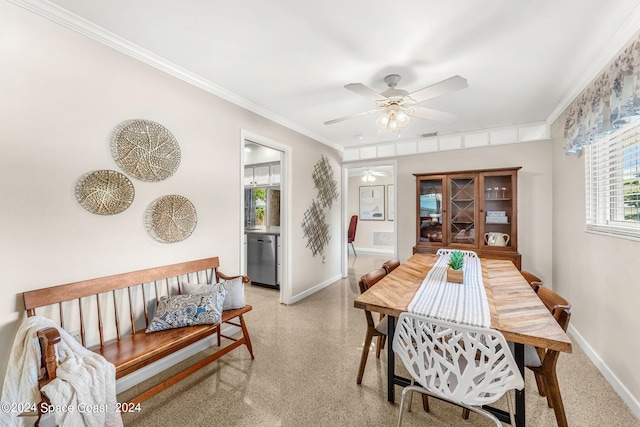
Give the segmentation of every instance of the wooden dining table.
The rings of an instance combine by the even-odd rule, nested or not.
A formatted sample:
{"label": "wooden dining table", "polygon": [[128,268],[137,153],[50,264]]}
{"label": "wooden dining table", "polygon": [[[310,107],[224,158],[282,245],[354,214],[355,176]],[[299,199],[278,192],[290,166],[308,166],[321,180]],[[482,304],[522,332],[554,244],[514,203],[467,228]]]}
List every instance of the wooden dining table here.
{"label": "wooden dining table", "polygon": [[[500,331],[508,341],[514,342],[515,349],[514,356],[524,379],[524,344],[570,353],[573,343],[511,261],[505,260],[481,258],[482,278],[491,314],[491,328]],[[411,381],[395,374],[395,355],[392,348],[392,342],[395,331],[395,320],[402,312],[406,312],[409,305],[430,270],[438,259],[438,255],[426,254],[414,254],[413,256],[355,299],[354,307],[384,314],[390,317],[388,321],[388,334],[389,338],[387,347],[388,361],[387,373],[388,401],[394,403],[394,385],[407,386]],[[516,401],[515,420],[518,427],[525,427],[525,388],[516,391]],[[495,408],[486,407],[503,422],[510,423],[510,418],[508,412]]]}

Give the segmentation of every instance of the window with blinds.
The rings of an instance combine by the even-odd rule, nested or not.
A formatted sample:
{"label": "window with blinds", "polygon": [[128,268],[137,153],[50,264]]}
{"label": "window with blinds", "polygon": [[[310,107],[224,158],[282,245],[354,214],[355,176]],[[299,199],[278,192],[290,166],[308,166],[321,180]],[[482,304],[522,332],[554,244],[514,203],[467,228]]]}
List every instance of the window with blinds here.
{"label": "window with blinds", "polygon": [[587,230],[625,237],[640,238],[640,120],[628,125],[587,147],[585,151],[586,226]]}

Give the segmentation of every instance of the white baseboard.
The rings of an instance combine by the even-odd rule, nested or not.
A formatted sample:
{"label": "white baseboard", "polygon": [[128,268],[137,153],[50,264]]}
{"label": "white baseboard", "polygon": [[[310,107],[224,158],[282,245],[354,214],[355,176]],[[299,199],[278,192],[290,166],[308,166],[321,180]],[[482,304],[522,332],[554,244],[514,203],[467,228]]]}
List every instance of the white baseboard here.
{"label": "white baseboard", "polygon": [[389,249],[372,248],[364,247],[366,248],[357,247],[356,245],[355,250],[356,248],[356,253],[364,253],[389,254],[393,254],[393,248]]}
{"label": "white baseboard", "polygon": [[[117,380],[116,385],[116,393],[120,393],[148,379],[157,374],[211,346],[217,346],[217,335],[212,335],[208,337],[192,344],[130,374]],[[225,324],[222,328],[222,334],[230,336],[242,330],[239,327]]]}
{"label": "white baseboard", "polygon": [[569,331],[592,362],[628,406],[636,417],[640,419],[640,403],[629,390],[610,369],[583,337],[572,325],[569,325]]}
{"label": "white baseboard", "polygon": [[305,298],[334,283],[343,277],[339,274],[327,280],[299,294],[292,296],[291,300],[290,300],[289,304],[293,304]]}

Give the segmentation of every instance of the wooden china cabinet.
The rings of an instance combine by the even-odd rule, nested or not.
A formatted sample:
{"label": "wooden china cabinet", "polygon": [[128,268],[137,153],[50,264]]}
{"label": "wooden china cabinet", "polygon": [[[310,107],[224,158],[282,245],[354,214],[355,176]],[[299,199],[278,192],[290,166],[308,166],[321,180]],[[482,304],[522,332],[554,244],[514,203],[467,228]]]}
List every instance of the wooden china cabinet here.
{"label": "wooden china cabinet", "polygon": [[517,249],[517,173],[520,167],[511,168],[462,171],[440,173],[416,174],[416,244],[413,253],[434,253],[443,247],[474,251],[481,257],[511,260],[517,268],[521,269],[521,257]]}

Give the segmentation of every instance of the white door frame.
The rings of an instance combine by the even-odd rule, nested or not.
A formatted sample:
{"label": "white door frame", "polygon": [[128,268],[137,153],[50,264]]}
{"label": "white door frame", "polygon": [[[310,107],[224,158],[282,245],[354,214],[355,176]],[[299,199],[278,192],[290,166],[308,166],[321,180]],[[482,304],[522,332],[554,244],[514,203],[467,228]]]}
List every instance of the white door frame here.
{"label": "white door frame", "polygon": [[[240,211],[243,216],[244,210],[244,146],[246,141],[257,143],[281,152],[281,222],[279,239],[282,250],[280,290],[280,303],[289,304],[292,299],[292,291],[291,287],[292,267],[291,253],[290,249],[292,246],[292,227],[291,223],[292,213],[292,208],[291,197],[292,193],[290,172],[291,174],[291,147],[279,142],[243,129],[241,129],[240,138],[241,141],[240,146],[241,153],[240,158]],[[244,243],[240,249],[241,270],[246,274],[245,267]],[[244,242],[244,221],[240,221],[240,242]]]}

